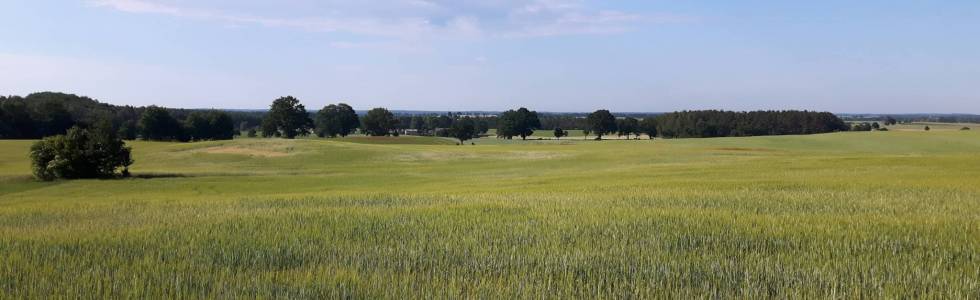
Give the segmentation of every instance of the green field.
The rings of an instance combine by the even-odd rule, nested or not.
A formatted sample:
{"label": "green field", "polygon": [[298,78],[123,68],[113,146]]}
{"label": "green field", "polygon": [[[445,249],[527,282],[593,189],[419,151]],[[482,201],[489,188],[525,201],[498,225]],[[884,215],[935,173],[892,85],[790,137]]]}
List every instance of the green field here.
{"label": "green field", "polygon": [[134,142],[134,179],[33,182],[26,153],[32,141],[0,141],[0,298],[339,298],[744,298],[980,298],[980,130],[841,133],[809,136],[623,141],[504,141],[483,138],[474,145],[457,146],[449,139],[415,137],[277,140],[261,139],[192,143]]}

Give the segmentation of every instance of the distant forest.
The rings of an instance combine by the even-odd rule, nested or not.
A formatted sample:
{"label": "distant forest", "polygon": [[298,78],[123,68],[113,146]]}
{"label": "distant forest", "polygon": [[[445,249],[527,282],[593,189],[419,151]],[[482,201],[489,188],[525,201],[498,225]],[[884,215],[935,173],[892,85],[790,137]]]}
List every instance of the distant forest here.
{"label": "distant forest", "polygon": [[841,114],[842,118],[847,121],[860,121],[871,122],[892,119],[899,123],[927,122],[946,123],[980,123],[980,115],[968,114],[894,114],[890,115],[874,114]]}
{"label": "distant forest", "polygon": [[[393,135],[402,134],[451,136],[455,124],[463,120],[478,133],[487,133],[489,129],[498,129],[498,134],[505,131],[514,133],[505,137],[527,135],[535,130],[557,131],[580,130],[593,133],[626,135],[643,133],[665,138],[678,138],[810,134],[852,130],[851,126],[834,114],[826,112],[794,111],[768,111],[738,112],[711,110],[664,113],[621,113],[615,116],[603,110],[592,113],[539,113],[523,109],[516,112],[518,117],[533,116],[534,121],[521,125],[528,128],[513,128],[512,120],[502,123],[501,118],[507,118],[509,112],[451,112],[443,113],[408,111],[381,111],[391,116],[385,122]],[[269,114],[266,110],[203,110],[109,105],[90,98],[63,93],[43,92],[25,96],[0,96],[0,139],[33,139],[62,134],[72,127],[110,126],[122,139],[174,140],[179,141],[229,139],[240,133],[258,137]],[[309,126],[290,136],[314,134],[324,136],[311,119],[317,118],[317,111],[303,112],[309,116]],[[940,121],[965,122],[975,120],[965,116],[956,115]],[[604,111],[612,121],[593,120],[593,115]],[[371,131],[355,121],[352,128],[364,131]],[[366,112],[358,111],[363,123]],[[851,119],[862,120],[857,116],[847,116]],[[260,134],[264,136],[280,136],[271,134]],[[915,116],[908,115],[911,121]]]}
{"label": "distant forest", "polygon": [[[31,94],[25,97],[13,96],[0,96],[0,139],[36,139],[48,136],[63,134],[71,127],[89,128],[105,121],[124,139],[136,139],[140,134],[140,122],[149,109],[151,117],[156,109],[162,109],[174,120],[168,126],[181,128],[169,128],[175,140],[216,139],[227,139],[239,132],[239,126],[250,127],[258,126],[264,113],[260,112],[201,110],[160,108],[152,106],[148,107],[118,106],[99,102],[90,98],[69,94],[49,92]],[[217,127],[224,127],[221,133],[214,132]]]}

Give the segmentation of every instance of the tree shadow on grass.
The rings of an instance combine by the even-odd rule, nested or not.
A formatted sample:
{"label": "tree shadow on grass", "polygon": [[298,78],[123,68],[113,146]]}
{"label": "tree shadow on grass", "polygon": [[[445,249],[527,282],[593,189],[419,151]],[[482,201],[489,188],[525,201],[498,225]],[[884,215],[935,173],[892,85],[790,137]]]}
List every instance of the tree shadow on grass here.
{"label": "tree shadow on grass", "polygon": [[248,176],[251,174],[233,173],[194,173],[190,174],[178,173],[134,173],[127,178],[136,179],[157,179],[180,178],[214,177],[231,177]]}
{"label": "tree shadow on grass", "polygon": [[138,179],[153,179],[174,178],[200,177],[186,174],[174,173],[142,173],[140,174],[132,174],[129,178]]}

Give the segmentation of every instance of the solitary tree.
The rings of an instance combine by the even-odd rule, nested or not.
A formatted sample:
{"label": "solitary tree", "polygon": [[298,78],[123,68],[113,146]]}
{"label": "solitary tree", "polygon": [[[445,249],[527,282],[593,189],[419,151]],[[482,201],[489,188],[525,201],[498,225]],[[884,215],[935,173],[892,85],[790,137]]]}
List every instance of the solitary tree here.
{"label": "solitary tree", "polygon": [[385,136],[391,134],[398,124],[398,119],[388,110],[384,108],[374,108],[367,113],[361,120],[361,127],[365,134],[372,136]]}
{"label": "solitary tree", "polygon": [[509,139],[515,136],[520,136],[524,141],[528,135],[529,136],[533,135],[535,129],[541,128],[541,124],[537,112],[528,110],[527,108],[522,107],[517,110],[510,110],[501,114],[498,120],[498,127],[497,136]]}
{"label": "solitary tree", "polygon": [[568,132],[559,127],[556,127],[553,132],[554,137],[559,140],[561,140],[559,139],[568,135]]}
{"label": "solitary tree", "polygon": [[928,126],[925,126],[924,129],[925,131],[929,131],[932,129]]}
{"label": "solitary tree", "polygon": [[645,117],[639,124],[639,131],[642,133],[647,135],[649,139],[654,139],[658,134],[658,128],[656,119],[652,117]]}
{"label": "solitary tree", "polygon": [[138,124],[139,131],[142,139],[147,140],[163,141],[184,140],[183,126],[173,117],[167,109],[155,106],[149,106],[143,113]]}
{"label": "solitary tree", "polygon": [[269,112],[262,123],[263,135],[267,137],[276,136],[281,136],[288,139],[292,139],[300,135],[307,135],[312,128],[313,123],[305,109],[305,105],[300,104],[299,100],[291,96],[287,96],[277,99],[271,104]]}
{"label": "solitary tree", "polygon": [[632,134],[639,132],[639,120],[631,117],[627,117],[617,121],[617,128],[619,136],[627,136],[628,140]]}
{"label": "solitary tree", "polygon": [[455,120],[450,129],[450,134],[455,138],[459,140],[461,144],[466,141],[477,137],[478,133],[475,123],[473,119],[469,117],[465,117],[460,119]]}
{"label": "solitary tree", "polygon": [[133,162],[131,158],[131,149],[119,138],[109,124],[101,124],[88,130],[77,127],[70,128],[65,135],[60,135],[49,137],[35,143],[31,148],[30,154],[34,176],[40,180],[53,180],[59,178],[69,179],[80,178],[104,178],[119,175],[128,176],[128,168]]}
{"label": "solitary tree", "polygon": [[592,133],[596,135],[598,140],[601,140],[603,135],[616,132],[616,119],[608,110],[602,109],[603,110],[598,110],[588,115],[587,122]]}
{"label": "solitary tree", "polygon": [[352,107],[344,103],[336,104],[332,104],[325,107],[318,112],[315,121],[316,126],[315,131],[319,137],[334,137],[339,136],[344,137],[354,132],[360,124],[360,120]]}

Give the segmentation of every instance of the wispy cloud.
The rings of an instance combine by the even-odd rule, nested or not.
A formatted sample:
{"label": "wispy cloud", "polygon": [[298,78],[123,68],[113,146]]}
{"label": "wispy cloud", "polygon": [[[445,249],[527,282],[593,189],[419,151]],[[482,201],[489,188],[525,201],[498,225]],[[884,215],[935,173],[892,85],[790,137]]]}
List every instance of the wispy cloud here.
{"label": "wispy cloud", "polygon": [[[225,5],[209,5],[208,0],[196,1],[192,4],[170,0],[88,0],[94,6],[132,13],[154,14],[216,22],[228,23],[235,26],[252,25],[289,28],[320,32],[335,32],[374,37],[394,38],[404,40],[417,40],[435,38],[519,38],[572,35],[611,34],[627,31],[637,24],[650,21],[659,22],[689,21],[681,18],[668,16],[653,17],[615,10],[599,10],[591,8],[583,1],[569,0],[512,0],[496,1],[474,0],[465,1],[433,0],[390,0],[383,3],[377,2],[353,4],[327,0],[318,5],[298,7],[287,16],[280,14],[274,16]],[[297,1],[283,1],[277,8],[288,10]],[[238,4],[250,2],[245,0]]]}

